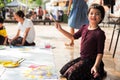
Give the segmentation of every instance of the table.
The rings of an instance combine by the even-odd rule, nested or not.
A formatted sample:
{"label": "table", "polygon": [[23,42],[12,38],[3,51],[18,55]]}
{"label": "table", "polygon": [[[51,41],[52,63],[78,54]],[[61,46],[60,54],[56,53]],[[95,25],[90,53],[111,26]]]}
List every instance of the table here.
{"label": "table", "polygon": [[58,80],[57,73],[55,67],[53,54],[51,50],[52,49],[48,49],[44,48],[42,49],[38,47],[16,47],[10,48],[9,46],[7,47],[6,47],[0,50],[0,60],[4,61],[7,60],[17,61],[18,59],[23,58],[25,59],[20,65],[19,67],[11,68],[7,68],[2,66],[2,65],[1,63],[0,70],[0,80]]}
{"label": "table", "polygon": [[[116,51],[117,45],[119,40],[120,30],[120,21],[120,17],[111,17],[112,20],[113,18],[117,19],[111,22],[108,23],[110,24],[114,24],[112,35],[109,48],[109,52],[111,49],[111,47],[114,35],[115,31],[118,30],[118,33],[116,41],[115,46],[113,53],[113,58],[114,58]],[[116,29],[116,25],[118,25],[119,27],[118,29]]]}

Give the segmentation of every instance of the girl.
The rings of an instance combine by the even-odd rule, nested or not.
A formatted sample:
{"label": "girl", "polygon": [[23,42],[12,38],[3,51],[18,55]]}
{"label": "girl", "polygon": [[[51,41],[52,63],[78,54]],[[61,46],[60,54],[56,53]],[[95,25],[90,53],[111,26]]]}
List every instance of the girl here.
{"label": "girl", "polygon": [[17,11],[14,15],[15,20],[18,21],[18,30],[16,35],[13,39],[9,40],[9,43],[14,46],[34,46],[35,45],[34,41],[35,37],[35,31],[33,26],[33,22],[29,19],[24,18],[25,15],[24,15],[23,11],[19,10],[20,11]]}
{"label": "girl", "polygon": [[77,32],[73,35],[64,30],[59,23],[56,23],[56,28],[67,37],[70,39],[74,40],[75,39],[80,39],[78,38],[82,37],[81,42],[81,47],[80,52],[81,50],[80,54],[81,56],[76,59],[73,60],[69,62],[65,65],[63,67],[60,71],[61,75],[66,78],[68,79],[66,80],[101,80],[106,76],[106,72],[104,70],[104,64],[102,60],[104,52],[104,48],[105,40],[106,39],[104,31],[102,30],[101,29],[98,24],[104,19],[105,11],[103,7],[104,6],[102,6],[98,4],[92,4],[88,10],[88,15],[89,25],[84,25],[80,28],[78,32]]}

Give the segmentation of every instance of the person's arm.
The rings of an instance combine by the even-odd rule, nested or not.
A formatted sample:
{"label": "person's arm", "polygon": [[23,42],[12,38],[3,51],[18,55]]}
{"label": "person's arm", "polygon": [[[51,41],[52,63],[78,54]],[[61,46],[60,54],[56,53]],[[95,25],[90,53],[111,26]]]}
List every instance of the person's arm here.
{"label": "person's arm", "polygon": [[98,70],[99,67],[103,57],[103,54],[99,53],[98,53],[96,58],[95,63],[92,68],[91,71],[91,75],[92,73],[95,79],[98,75],[99,75]]}
{"label": "person's arm", "polygon": [[56,28],[63,34],[68,38],[74,40],[74,39],[73,35],[63,29],[62,28],[60,24],[56,22]]}
{"label": "person's arm", "polygon": [[100,0],[100,4],[103,5],[103,0]]}
{"label": "person's arm", "polygon": [[3,45],[6,45],[7,43],[7,39],[9,38],[5,37],[5,39]]}
{"label": "person's arm", "polygon": [[4,28],[3,31],[3,36],[5,39],[3,43],[3,45],[6,45],[7,43],[7,38],[8,40],[7,33],[5,27],[2,28]]}
{"label": "person's arm", "polygon": [[68,10],[67,11],[67,15],[69,15],[71,6],[72,4],[72,0],[69,0]]}
{"label": "person's arm", "polygon": [[22,45],[24,45],[26,38],[30,30],[30,26],[29,28],[27,28],[24,34],[23,40],[22,41]]}
{"label": "person's arm", "polygon": [[30,29],[30,28],[31,27],[27,28],[24,34],[24,36],[22,40],[22,43],[20,44],[15,44],[18,46],[23,46],[26,40],[26,38]]}
{"label": "person's arm", "polygon": [[13,40],[14,40],[18,38],[20,33],[20,29],[18,29],[16,36],[12,39],[7,40],[9,41],[10,44]]}

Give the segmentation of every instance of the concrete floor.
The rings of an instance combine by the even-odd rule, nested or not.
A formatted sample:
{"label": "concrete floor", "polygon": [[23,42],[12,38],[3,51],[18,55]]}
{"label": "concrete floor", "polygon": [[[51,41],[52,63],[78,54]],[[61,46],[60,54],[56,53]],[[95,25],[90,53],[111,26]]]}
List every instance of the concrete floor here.
{"label": "concrete floor", "polygon": [[[71,47],[66,47],[65,48],[64,43],[69,41],[69,39],[68,39],[62,34],[58,31],[57,30],[54,26],[54,24],[50,25],[46,24],[47,25],[37,24],[39,25],[35,25],[36,34],[36,38],[35,41],[38,47],[39,45],[39,43],[43,41],[43,42],[46,41],[46,42],[51,44],[54,48],[53,50],[52,48],[53,51],[56,67],[58,75],[59,77],[59,71],[64,64],[73,59],[79,56],[79,52],[80,52],[79,48],[80,46],[78,45],[80,41],[78,40],[75,41],[75,45],[72,49]],[[108,75],[108,77],[104,80],[120,80],[120,71],[117,71],[115,68],[115,63],[113,58],[112,57],[112,49],[110,53],[108,50],[110,41],[112,30],[112,28],[108,27],[102,27],[102,28],[106,33],[106,38],[105,53],[103,60],[105,64],[105,70],[107,71]],[[6,23],[4,24],[7,30],[8,34],[9,37],[13,37],[15,34],[17,30],[17,24],[10,23]],[[61,23],[62,27],[68,31],[69,31],[69,26],[68,28],[67,24]],[[120,47],[120,45],[117,46]],[[116,52],[119,53],[119,51]],[[60,79],[63,80],[65,79]],[[117,50],[119,50],[118,48]],[[112,48],[113,50],[113,47]]]}

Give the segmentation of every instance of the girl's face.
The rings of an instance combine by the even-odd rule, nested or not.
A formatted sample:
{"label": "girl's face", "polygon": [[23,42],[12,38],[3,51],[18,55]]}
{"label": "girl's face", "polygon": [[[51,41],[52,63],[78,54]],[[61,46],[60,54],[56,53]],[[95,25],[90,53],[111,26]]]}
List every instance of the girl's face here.
{"label": "girl's face", "polygon": [[99,23],[101,20],[101,14],[99,10],[97,9],[90,9],[89,13],[88,14],[88,19],[90,23],[91,24],[95,25],[99,24]]}
{"label": "girl's face", "polygon": [[21,18],[16,14],[14,14],[14,17],[16,21],[20,22]]}

